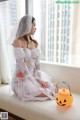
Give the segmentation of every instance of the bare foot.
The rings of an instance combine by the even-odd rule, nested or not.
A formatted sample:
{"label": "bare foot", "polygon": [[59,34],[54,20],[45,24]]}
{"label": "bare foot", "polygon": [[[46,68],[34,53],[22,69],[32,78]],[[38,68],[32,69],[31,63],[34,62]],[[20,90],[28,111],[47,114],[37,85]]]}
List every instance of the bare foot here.
{"label": "bare foot", "polygon": [[39,95],[35,97],[48,97],[44,94],[42,93]]}

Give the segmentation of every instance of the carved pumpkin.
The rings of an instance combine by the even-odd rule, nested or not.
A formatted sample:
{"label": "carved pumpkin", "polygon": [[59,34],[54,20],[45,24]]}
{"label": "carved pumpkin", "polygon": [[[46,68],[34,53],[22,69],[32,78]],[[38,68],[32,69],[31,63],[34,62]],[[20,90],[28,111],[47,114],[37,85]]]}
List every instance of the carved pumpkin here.
{"label": "carved pumpkin", "polygon": [[[71,106],[73,101],[73,97],[70,91],[70,88],[68,84],[69,90],[64,88],[58,90],[57,88],[58,92],[57,90],[56,97],[56,102],[59,106],[63,107],[67,107]],[[66,83],[64,82],[63,82],[61,83]]]}

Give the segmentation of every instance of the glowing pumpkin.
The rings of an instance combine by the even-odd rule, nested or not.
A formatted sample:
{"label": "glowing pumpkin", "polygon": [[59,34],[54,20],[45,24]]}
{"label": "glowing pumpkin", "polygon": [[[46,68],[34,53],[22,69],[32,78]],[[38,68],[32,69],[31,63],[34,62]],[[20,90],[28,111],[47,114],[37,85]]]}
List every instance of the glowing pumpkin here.
{"label": "glowing pumpkin", "polygon": [[[59,89],[59,90],[57,88],[58,92],[56,93],[56,103],[60,106],[62,107],[68,107],[72,105],[72,102],[73,102],[73,97],[70,91],[70,87],[69,87],[69,90],[68,89],[65,89],[65,88]],[[62,82],[65,83],[65,82]],[[69,86],[69,85],[68,85]]]}

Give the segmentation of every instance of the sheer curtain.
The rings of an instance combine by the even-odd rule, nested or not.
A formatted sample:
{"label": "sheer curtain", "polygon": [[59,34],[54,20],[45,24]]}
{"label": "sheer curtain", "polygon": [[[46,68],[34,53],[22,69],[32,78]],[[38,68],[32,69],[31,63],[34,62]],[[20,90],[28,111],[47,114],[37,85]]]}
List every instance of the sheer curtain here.
{"label": "sheer curtain", "polygon": [[10,83],[12,79],[13,71],[15,70],[11,69],[12,65],[11,63],[13,62],[13,57],[12,52],[13,54],[11,46],[8,46],[7,41],[9,38],[11,31],[12,28],[20,18],[24,15],[25,15],[25,0],[10,0],[8,1],[4,1],[0,2],[0,83]]}
{"label": "sheer curtain", "polygon": [[10,66],[8,58],[7,48],[6,43],[6,37],[5,28],[3,16],[2,11],[2,3],[0,3],[0,54],[1,52],[0,57],[0,72],[1,76],[0,74],[1,78],[1,83],[9,83],[11,78]]}

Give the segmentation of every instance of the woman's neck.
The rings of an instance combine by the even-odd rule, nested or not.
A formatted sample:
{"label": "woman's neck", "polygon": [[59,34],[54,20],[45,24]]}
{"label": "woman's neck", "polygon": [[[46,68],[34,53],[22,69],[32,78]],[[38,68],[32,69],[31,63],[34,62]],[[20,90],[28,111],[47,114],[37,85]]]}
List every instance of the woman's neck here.
{"label": "woman's neck", "polygon": [[26,37],[29,43],[30,41],[31,43],[30,35],[26,35]]}

